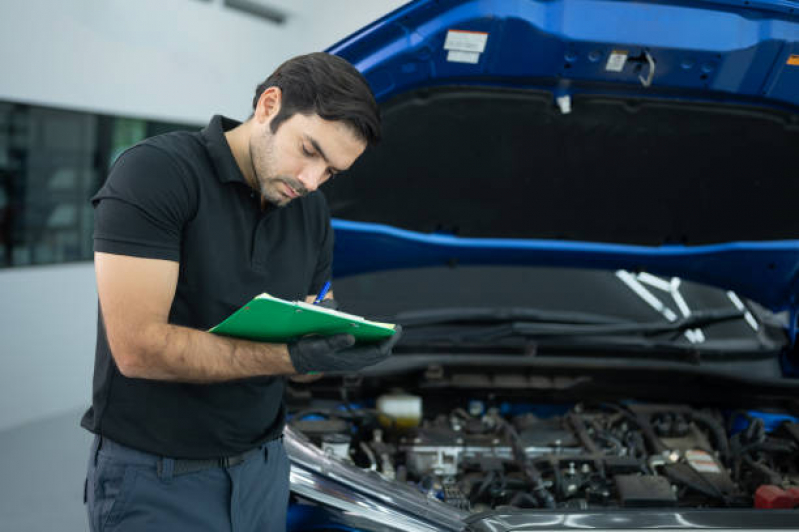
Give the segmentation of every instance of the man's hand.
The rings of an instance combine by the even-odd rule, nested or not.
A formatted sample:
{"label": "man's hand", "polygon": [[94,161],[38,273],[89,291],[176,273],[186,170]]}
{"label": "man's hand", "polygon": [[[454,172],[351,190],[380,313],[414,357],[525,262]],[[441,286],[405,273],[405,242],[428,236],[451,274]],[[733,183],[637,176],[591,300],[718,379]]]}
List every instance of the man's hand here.
{"label": "man's hand", "polygon": [[354,347],[355,339],[351,334],[340,334],[327,337],[309,336],[288,344],[289,357],[298,374],[306,374],[313,371],[326,372],[334,371],[341,372],[353,372],[382,361],[389,357],[394,346],[402,335],[402,327],[397,324],[395,334],[379,343]]}
{"label": "man's hand", "polygon": [[331,297],[329,297],[322,300],[318,305],[325,308],[333,310],[339,310],[339,305],[337,301]]}

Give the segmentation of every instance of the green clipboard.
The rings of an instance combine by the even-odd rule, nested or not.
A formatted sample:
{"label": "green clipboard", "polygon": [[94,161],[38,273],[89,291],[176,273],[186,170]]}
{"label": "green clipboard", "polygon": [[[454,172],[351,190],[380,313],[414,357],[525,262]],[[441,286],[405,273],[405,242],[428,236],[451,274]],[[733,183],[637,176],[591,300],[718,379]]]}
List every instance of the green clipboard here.
{"label": "green clipboard", "polygon": [[284,343],[309,334],[315,334],[326,336],[343,333],[351,334],[361,343],[376,342],[391,336],[395,333],[394,324],[371,321],[359,316],[329,309],[299,301],[288,301],[263,293],[254,298],[219,324],[208,331],[212,333],[256,341]]}

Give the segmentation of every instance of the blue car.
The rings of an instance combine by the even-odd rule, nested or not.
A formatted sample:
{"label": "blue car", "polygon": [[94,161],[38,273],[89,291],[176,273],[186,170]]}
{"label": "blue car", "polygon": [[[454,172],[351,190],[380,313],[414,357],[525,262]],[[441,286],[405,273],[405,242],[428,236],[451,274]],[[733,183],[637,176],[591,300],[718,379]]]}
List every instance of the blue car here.
{"label": "blue car", "polygon": [[799,529],[799,353],[796,349],[799,265],[799,2],[788,0],[416,0],[329,48],[355,65],[367,77],[382,107],[385,140],[325,189],[336,230],[335,293],[344,310],[404,326],[404,334],[392,358],[357,375],[327,375],[316,382],[289,386],[287,445],[292,462],[289,530],[476,531],[674,528]]}

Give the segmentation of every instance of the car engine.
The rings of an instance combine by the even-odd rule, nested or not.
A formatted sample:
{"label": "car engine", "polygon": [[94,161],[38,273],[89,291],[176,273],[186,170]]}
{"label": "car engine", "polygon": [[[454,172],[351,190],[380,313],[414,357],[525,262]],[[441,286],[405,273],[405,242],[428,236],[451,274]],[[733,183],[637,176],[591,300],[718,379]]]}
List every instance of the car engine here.
{"label": "car engine", "polygon": [[465,400],[463,405],[438,411],[434,404],[399,390],[359,404],[346,402],[291,411],[290,424],[327,453],[396,482],[410,484],[428,496],[472,512],[506,508],[558,508],[587,509],[601,507],[733,507],[788,508],[799,507],[799,424],[790,415],[779,419],[754,412],[697,408],[686,405],[654,404],[633,402],[559,405],[512,403],[493,404],[483,400]]}

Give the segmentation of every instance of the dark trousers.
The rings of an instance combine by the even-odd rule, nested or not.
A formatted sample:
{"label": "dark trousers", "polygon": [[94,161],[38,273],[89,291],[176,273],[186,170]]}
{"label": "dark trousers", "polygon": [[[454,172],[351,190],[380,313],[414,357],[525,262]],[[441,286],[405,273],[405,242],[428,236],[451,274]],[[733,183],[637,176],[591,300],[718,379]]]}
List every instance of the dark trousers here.
{"label": "dark trousers", "polygon": [[114,531],[124,532],[159,531],[216,532],[285,531],[289,491],[289,463],[281,438],[263,444],[258,453],[251,453],[243,463],[228,467],[216,467],[195,472],[175,475],[174,460],[131,449],[105,438],[95,437],[89,458],[86,494],[89,523],[91,532]]}

